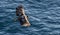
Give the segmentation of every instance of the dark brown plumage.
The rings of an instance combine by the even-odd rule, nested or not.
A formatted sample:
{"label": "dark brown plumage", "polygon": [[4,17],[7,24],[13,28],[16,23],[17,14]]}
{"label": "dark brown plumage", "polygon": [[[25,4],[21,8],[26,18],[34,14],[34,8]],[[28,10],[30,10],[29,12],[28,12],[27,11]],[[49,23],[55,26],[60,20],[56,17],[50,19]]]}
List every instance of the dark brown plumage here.
{"label": "dark brown plumage", "polygon": [[30,24],[28,20],[28,18],[25,14],[24,9],[22,5],[21,5],[17,7],[16,10],[16,14],[18,17],[18,19],[22,26],[30,26]]}

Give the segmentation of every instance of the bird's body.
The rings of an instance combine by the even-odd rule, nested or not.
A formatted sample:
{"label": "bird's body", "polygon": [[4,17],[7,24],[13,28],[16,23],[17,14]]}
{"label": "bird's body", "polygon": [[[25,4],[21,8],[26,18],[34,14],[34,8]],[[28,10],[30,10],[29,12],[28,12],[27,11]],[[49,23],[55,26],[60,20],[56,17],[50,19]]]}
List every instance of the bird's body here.
{"label": "bird's body", "polygon": [[25,14],[23,6],[18,6],[16,9],[16,14],[18,17],[18,19],[22,26],[30,26],[30,24],[28,20],[28,18]]}

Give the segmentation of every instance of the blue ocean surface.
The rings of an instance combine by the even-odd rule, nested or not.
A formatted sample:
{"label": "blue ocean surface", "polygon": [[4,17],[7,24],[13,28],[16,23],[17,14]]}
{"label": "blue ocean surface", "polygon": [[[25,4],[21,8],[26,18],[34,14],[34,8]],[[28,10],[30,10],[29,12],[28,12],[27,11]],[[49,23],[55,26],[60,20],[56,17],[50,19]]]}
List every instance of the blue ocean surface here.
{"label": "blue ocean surface", "polygon": [[[0,0],[0,35],[60,35],[60,0]],[[26,15],[30,16],[29,17],[29,21],[31,24],[31,26],[29,27],[22,27],[18,21],[15,22],[14,19],[16,16],[16,7],[20,5],[21,3],[24,7]]]}

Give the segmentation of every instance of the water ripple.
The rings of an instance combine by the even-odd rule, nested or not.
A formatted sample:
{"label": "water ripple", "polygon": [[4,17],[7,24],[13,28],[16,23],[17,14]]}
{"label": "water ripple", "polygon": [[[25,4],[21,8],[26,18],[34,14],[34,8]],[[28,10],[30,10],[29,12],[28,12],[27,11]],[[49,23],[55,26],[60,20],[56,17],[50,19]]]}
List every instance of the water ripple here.
{"label": "water ripple", "polygon": [[[60,3],[59,5],[60,1],[60,0],[0,0],[0,35],[60,35],[60,11],[59,13],[60,9]],[[21,4],[25,6],[24,7],[26,14],[27,15],[29,16],[29,20],[31,24],[31,26],[29,28],[21,27],[19,22],[14,22],[14,18],[16,17],[15,13],[16,9],[17,6]]]}

